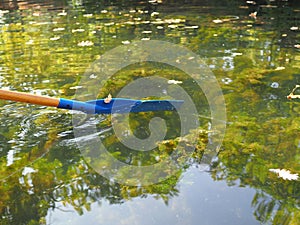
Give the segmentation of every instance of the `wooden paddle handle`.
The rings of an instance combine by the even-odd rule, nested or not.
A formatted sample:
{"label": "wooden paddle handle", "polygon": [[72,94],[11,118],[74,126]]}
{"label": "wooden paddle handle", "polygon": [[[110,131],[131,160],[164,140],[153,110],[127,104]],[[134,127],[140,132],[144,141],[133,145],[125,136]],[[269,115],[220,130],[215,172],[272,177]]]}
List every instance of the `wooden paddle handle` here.
{"label": "wooden paddle handle", "polygon": [[56,107],[60,104],[59,103],[60,99],[44,96],[37,95],[26,93],[13,91],[7,90],[0,90],[0,99],[28,103],[39,105]]}

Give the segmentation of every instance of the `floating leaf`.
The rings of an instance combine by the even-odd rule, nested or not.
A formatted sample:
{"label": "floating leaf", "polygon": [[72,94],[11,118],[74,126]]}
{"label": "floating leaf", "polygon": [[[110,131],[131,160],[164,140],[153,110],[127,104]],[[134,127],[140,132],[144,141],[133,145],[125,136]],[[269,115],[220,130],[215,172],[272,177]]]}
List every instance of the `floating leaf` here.
{"label": "floating leaf", "polygon": [[62,27],[57,27],[59,28],[54,28],[53,31],[55,32],[60,31],[64,31],[66,29]]}
{"label": "floating leaf", "polygon": [[149,30],[146,30],[141,32],[144,34],[151,34],[153,32]]}
{"label": "floating leaf", "polygon": [[66,16],[67,14],[68,13],[63,10],[63,11],[57,14],[60,16]]}
{"label": "floating leaf", "polygon": [[294,89],[292,91],[287,97],[289,99],[293,99],[300,98],[300,95],[295,95],[294,93],[299,87],[300,89],[300,85],[296,85]]}
{"label": "floating leaf", "polygon": [[83,47],[88,46],[92,46],[95,44],[93,42],[89,41],[81,41],[83,42],[79,42],[78,45],[78,46]]}
{"label": "floating leaf", "polygon": [[284,179],[285,180],[298,180],[299,176],[298,174],[292,174],[291,171],[284,169],[269,169],[269,171],[277,174],[278,176],[279,177]]}
{"label": "floating leaf", "polygon": [[60,37],[58,36],[57,36],[50,38],[51,41],[55,41],[60,39]]}
{"label": "floating leaf", "polygon": [[182,84],[182,81],[174,80],[168,80],[168,84]]}
{"label": "floating leaf", "polygon": [[75,87],[70,87],[71,90],[76,90],[82,88],[82,86],[73,86]]}
{"label": "floating leaf", "polygon": [[82,29],[72,29],[72,33],[79,32],[84,32],[86,30]]}
{"label": "floating leaf", "polygon": [[299,27],[294,26],[289,29],[293,31],[299,30]]}
{"label": "floating leaf", "polygon": [[88,18],[93,16],[93,14],[84,14],[83,17],[87,17]]}
{"label": "floating leaf", "polygon": [[218,24],[221,23],[223,23],[223,20],[219,19],[216,19],[211,22]]}
{"label": "floating leaf", "polygon": [[251,13],[250,12],[249,16],[254,19],[257,19],[257,12],[256,11]]}
{"label": "floating leaf", "polygon": [[160,14],[157,12],[153,12],[152,11],[151,16],[155,16]]}
{"label": "floating leaf", "polygon": [[129,42],[131,41],[125,40],[127,41],[122,41],[122,44],[126,45],[131,43]]}
{"label": "floating leaf", "polygon": [[110,94],[104,99],[104,103],[110,103],[112,99],[112,95]]}
{"label": "floating leaf", "polygon": [[284,70],[286,68],[284,67],[278,67],[275,69],[276,71],[280,70]]}

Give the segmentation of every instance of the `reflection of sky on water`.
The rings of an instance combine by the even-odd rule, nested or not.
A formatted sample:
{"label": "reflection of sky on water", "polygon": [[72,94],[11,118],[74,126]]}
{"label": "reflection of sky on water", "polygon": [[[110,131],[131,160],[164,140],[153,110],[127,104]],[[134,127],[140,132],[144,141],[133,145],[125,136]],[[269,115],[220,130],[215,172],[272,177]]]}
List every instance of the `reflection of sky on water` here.
{"label": "reflection of sky on water", "polygon": [[180,191],[179,195],[172,198],[167,206],[162,200],[157,200],[153,197],[143,198],[137,198],[120,205],[110,205],[104,201],[100,207],[97,203],[92,204],[91,211],[85,211],[83,215],[79,216],[72,208],[64,207],[63,205],[54,211],[50,210],[47,216],[47,224],[64,225],[70,224],[74,225],[89,224],[121,225],[119,224],[141,225],[169,224],[176,225],[220,225],[224,224],[239,225],[252,225],[259,224],[255,219],[253,215],[253,210],[251,207],[251,202],[255,193],[253,189],[248,188],[230,187],[223,181],[219,182],[214,182],[208,173],[200,172],[196,168],[191,168],[185,173],[178,186]]}

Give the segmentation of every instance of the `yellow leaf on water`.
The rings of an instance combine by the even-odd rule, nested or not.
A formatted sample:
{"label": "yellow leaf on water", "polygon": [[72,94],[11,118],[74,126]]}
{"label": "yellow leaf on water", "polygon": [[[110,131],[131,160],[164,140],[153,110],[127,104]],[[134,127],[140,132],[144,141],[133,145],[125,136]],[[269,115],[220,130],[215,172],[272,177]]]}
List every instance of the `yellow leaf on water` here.
{"label": "yellow leaf on water", "polygon": [[168,84],[182,84],[183,82],[182,81],[174,80],[168,80]]}
{"label": "yellow leaf on water", "polygon": [[223,20],[217,19],[213,20],[212,22],[219,24],[219,23],[223,23]]}
{"label": "yellow leaf on water", "polygon": [[296,85],[295,87],[287,97],[289,99],[295,99],[300,98],[300,95],[296,95],[294,94],[297,89],[300,88],[300,85]]}
{"label": "yellow leaf on water", "polygon": [[112,98],[112,95],[110,94],[104,99],[104,103],[108,103],[107,104],[111,102]]}
{"label": "yellow leaf on water", "polygon": [[95,44],[93,42],[89,41],[82,41],[78,43],[78,46],[83,47],[88,46],[92,46]]}
{"label": "yellow leaf on water", "polygon": [[285,180],[298,180],[299,176],[298,174],[292,174],[291,171],[284,169],[269,169],[269,171],[277,174],[278,176],[279,177],[284,179]]}

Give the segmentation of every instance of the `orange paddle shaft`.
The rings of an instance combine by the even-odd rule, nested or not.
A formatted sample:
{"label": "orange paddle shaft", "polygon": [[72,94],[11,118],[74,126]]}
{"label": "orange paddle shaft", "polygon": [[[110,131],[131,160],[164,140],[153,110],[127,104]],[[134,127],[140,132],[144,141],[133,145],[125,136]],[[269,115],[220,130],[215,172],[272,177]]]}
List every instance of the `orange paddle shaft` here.
{"label": "orange paddle shaft", "polygon": [[44,96],[37,95],[26,93],[19,92],[7,90],[0,90],[0,99],[28,103],[39,105],[56,107],[59,105],[60,99]]}

